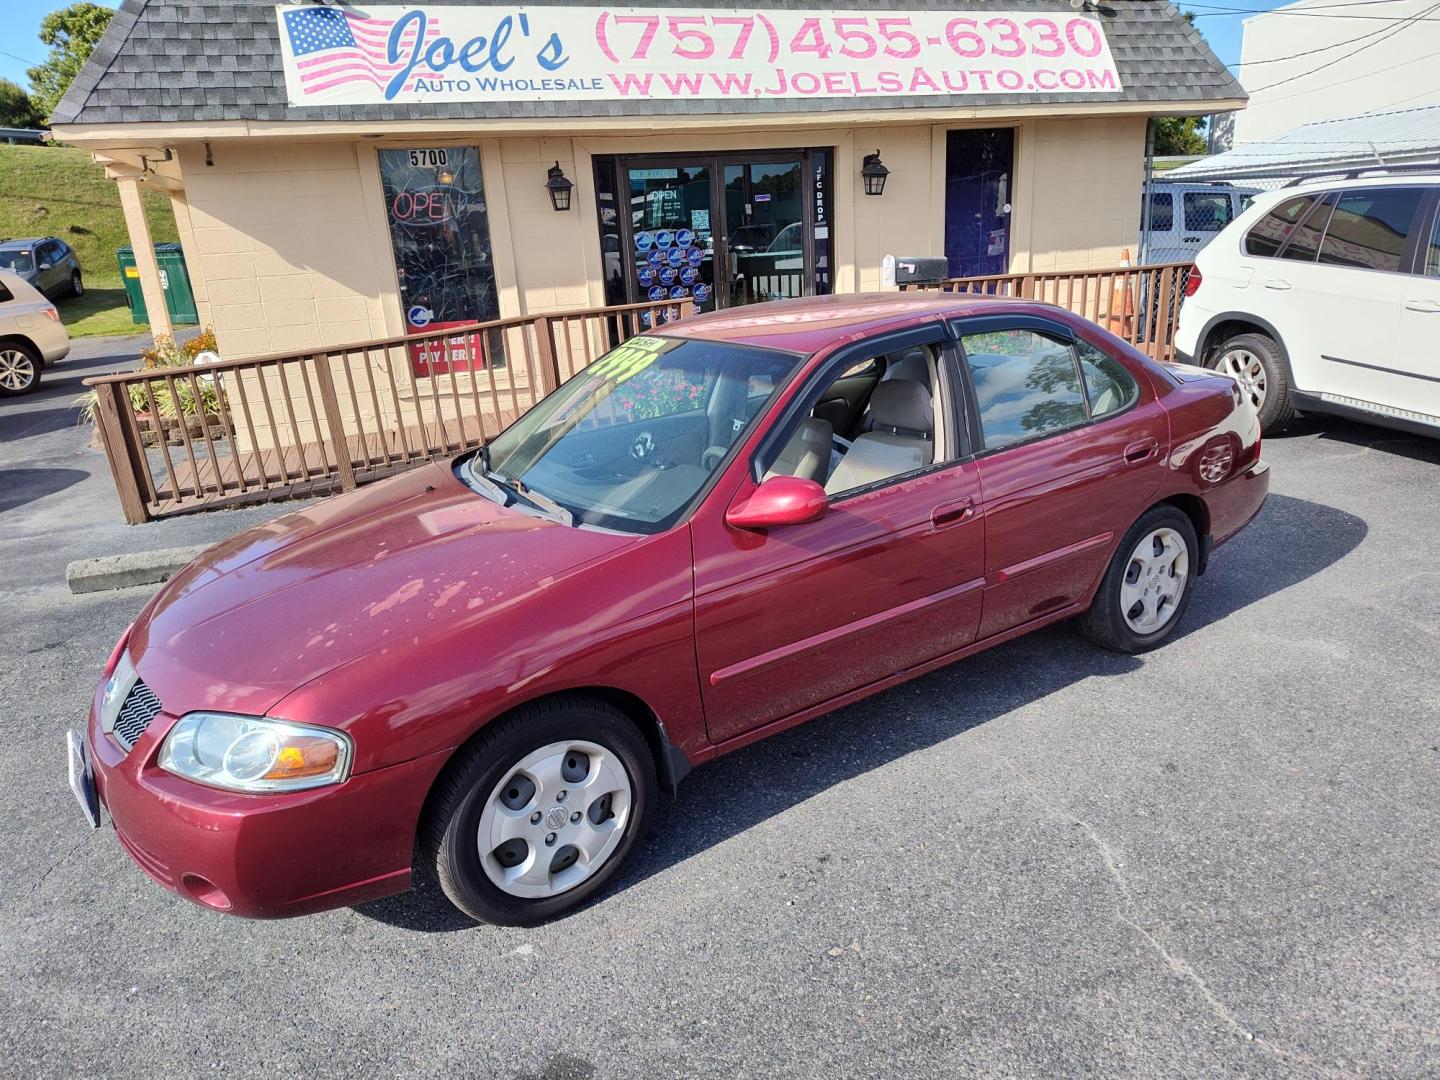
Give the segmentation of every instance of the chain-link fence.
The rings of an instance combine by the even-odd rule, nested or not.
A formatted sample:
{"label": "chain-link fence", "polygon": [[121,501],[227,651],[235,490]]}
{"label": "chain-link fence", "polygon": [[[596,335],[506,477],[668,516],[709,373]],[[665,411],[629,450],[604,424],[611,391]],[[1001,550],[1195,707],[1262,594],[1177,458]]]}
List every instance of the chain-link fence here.
{"label": "chain-link fence", "polygon": [[1140,262],[1148,264],[1191,260],[1232,221],[1247,209],[1253,199],[1264,192],[1278,189],[1290,182],[1290,178],[1234,178],[1224,181],[1188,181],[1181,179],[1167,179],[1165,171],[1155,171],[1145,188],[1146,196],[1142,201]]}

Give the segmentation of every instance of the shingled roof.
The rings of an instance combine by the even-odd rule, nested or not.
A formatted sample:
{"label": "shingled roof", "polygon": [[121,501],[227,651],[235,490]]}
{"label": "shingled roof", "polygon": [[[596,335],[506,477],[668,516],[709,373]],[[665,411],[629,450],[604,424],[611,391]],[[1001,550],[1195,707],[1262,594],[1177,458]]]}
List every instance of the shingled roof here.
{"label": "shingled roof", "polygon": [[[725,101],[666,100],[638,101],[534,101],[296,107],[288,104],[273,0],[125,0],[101,42],[53,114],[53,124],[129,124],[149,122],[408,120],[687,114],[745,111],[766,113],[839,111],[856,107],[851,98],[776,99]],[[1163,0],[1104,0],[1099,10],[1123,86],[1122,92],[1052,95],[1000,93],[964,96],[964,105],[1069,104],[1088,101],[1154,103],[1157,111],[1205,112],[1208,102],[1244,100],[1244,90],[1172,4]],[[903,10],[1074,12],[1069,0],[904,0]],[[942,96],[865,99],[865,109],[954,107],[957,98]],[[767,0],[767,8],[873,9],[875,0]],[[722,0],[646,0],[653,7],[734,7]],[[476,0],[427,0],[427,6],[439,7]]]}

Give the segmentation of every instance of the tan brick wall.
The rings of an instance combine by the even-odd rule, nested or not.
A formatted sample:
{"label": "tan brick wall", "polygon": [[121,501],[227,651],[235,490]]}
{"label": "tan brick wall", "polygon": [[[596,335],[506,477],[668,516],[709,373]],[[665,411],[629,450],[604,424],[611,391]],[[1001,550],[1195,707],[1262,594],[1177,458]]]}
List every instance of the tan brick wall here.
{"label": "tan brick wall", "polygon": [[[189,217],[184,225],[187,252],[223,354],[230,358],[316,348],[404,332],[372,142],[272,143],[215,143],[213,165],[206,165],[202,147],[188,147],[180,153]],[[945,131],[956,124],[896,125],[890,117],[885,124],[718,133],[679,131],[663,136],[476,138],[481,153],[502,316],[597,306],[603,302],[603,267],[594,202],[592,162],[594,154],[736,150],[825,146],[836,149],[831,233],[837,290],[878,289],[884,255],[943,255]],[[1123,247],[1137,248],[1145,118],[1128,116],[1022,121],[1017,128],[1011,243],[1011,270],[1077,269],[1115,264]],[[576,186],[572,211],[555,213],[544,188],[546,169],[557,160]],[[884,196],[865,196],[859,174],[864,155],[878,149],[891,172]],[[406,146],[430,145],[419,137]]]}
{"label": "tan brick wall", "polygon": [[382,336],[387,332],[381,295],[395,289],[383,222],[368,208],[362,192],[360,161],[355,143],[271,144],[256,143],[216,145],[213,166],[206,166],[201,150],[186,149],[181,159],[193,237],[189,252],[204,278],[210,314],[223,356],[231,357],[314,348],[329,344]]}
{"label": "tan brick wall", "polygon": [[1035,122],[1031,138],[1020,140],[1029,158],[1020,162],[1017,212],[1028,215],[1030,264],[1025,265],[1025,252],[1012,250],[1012,269],[1041,271],[1079,269],[1118,265],[1123,247],[1129,247],[1132,257],[1137,254],[1144,162],[1145,117],[1108,117],[1091,119],[1069,119]]}

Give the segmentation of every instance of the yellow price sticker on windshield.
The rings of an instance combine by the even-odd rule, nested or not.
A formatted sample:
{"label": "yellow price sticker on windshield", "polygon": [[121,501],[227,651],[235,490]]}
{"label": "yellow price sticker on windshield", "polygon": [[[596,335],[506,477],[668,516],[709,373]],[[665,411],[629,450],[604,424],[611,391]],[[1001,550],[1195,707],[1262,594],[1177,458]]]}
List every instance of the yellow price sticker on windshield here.
{"label": "yellow price sticker on windshield", "polygon": [[665,352],[677,344],[670,340],[640,335],[628,340],[590,367],[589,372],[618,383],[625,382],[650,366]]}

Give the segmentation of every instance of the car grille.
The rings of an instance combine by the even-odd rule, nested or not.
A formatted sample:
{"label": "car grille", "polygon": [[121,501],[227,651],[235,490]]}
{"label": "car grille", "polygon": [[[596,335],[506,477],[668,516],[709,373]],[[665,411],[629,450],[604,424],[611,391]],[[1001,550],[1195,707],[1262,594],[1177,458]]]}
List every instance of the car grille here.
{"label": "car grille", "polygon": [[160,701],[149,687],[142,681],[137,680],[124,701],[114,724],[112,732],[117,741],[129,752],[161,709]]}

